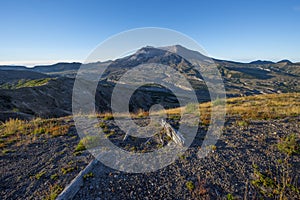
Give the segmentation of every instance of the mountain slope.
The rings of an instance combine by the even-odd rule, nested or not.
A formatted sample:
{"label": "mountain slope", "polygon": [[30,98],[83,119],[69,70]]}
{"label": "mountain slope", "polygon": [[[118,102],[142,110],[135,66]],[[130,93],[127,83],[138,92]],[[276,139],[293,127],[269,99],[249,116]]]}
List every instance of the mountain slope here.
{"label": "mountain slope", "polygon": [[[285,60],[277,63],[262,61],[257,61],[250,63],[241,63],[215,59],[211,59],[198,52],[187,49],[179,45],[164,47],[157,48],[148,46],[140,49],[133,54],[113,61],[93,63],[81,65],[81,63],[58,63],[54,65],[44,66],[37,66],[33,68],[0,66],[0,86],[4,84],[6,89],[0,89],[0,112],[5,113],[14,113],[15,112],[37,116],[48,117],[54,117],[67,115],[71,114],[72,94],[74,79],[79,67],[96,70],[90,73],[96,74],[97,69],[107,66],[107,68],[98,84],[98,89],[96,93],[96,108],[100,111],[108,111],[110,106],[110,97],[116,83],[121,84],[124,89],[130,87],[134,84],[134,80],[129,80],[129,84],[123,84],[119,82],[120,78],[127,72],[137,66],[143,64],[150,64],[157,63],[170,66],[173,69],[182,74],[190,83],[194,89],[198,97],[199,101],[209,101],[210,97],[205,83],[202,79],[201,75],[195,68],[193,64],[193,60],[187,60],[182,57],[189,58],[197,58],[202,60],[201,64],[203,69],[209,69],[214,64],[218,69],[223,79],[227,97],[233,97],[272,93],[300,92],[300,64],[289,62]],[[132,100],[132,109],[137,110],[140,108],[146,110],[154,103],[162,103],[174,107],[178,106],[178,102],[173,93],[156,85],[147,85],[147,86],[139,88]],[[172,77],[174,78],[174,74],[165,71],[161,71],[162,76],[161,81],[167,84],[174,84]],[[146,74],[136,73],[135,76],[136,81],[142,82],[151,76],[151,70]],[[184,94],[188,91],[183,83],[177,82],[176,87]],[[25,81],[35,80],[39,84],[29,84]],[[18,87],[6,87],[9,83]],[[21,79],[21,88],[18,83]],[[83,70],[84,73],[89,70]],[[5,70],[8,68],[12,70]]]}

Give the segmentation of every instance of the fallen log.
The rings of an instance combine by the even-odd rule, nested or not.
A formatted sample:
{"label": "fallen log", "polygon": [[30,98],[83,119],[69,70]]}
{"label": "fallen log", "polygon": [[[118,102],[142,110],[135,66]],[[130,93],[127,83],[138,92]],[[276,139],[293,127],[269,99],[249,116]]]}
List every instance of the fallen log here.
{"label": "fallen log", "polygon": [[163,119],[162,118],[161,123],[162,126],[165,130],[167,135],[177,144],[181,146],[183,146],[185,141],[185,139],[181,133],[173,128],[170,124]]}

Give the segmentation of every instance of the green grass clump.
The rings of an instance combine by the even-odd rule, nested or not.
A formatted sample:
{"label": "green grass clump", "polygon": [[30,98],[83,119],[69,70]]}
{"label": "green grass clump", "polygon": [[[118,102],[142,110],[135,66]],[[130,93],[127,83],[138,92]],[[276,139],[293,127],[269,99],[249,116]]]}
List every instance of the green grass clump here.
{"label": "green grass clump", "polygon": [[38,127],[34,129],[33,132],[34,135],[38,135],[46,133],[46,129],[43,127]]}
{"label": "green grass clump", "polygon": [[276,164],[276,172],[269,171],[263,172],[265,173],[260,172],[257,165],[253,165],[255,178],[251,182],[259,191],[262,196],[268,198],[280,199],[281,200],[286,199],[287,193],[299,199],[300,195],[300,191],[297,186],[297,176],[295,177],[292,173],[292,169],[294,164],[293,157],[295,154],[299,154],[299,143],[298,145],[296,134],[290,134],[278,142],[277,146],[280,152],[284,153],[284,159],[279,159]]}
{"label": "green grass clump", "polygon": [[281,141],[277,144],[278,149],[282,152],[288,154],[286,155],[291,156],[293,154],[299,154],[300,152],[300,146],[298,142],[297,141],[297,135],[295,134],[290,134]]}
{"label": "green grass clump", "polygon": [[106,126],[107,125],[103,122],[100,122],[98,126],[101,128],[105,128]]}
{"label": "green grass clump", "polygon": [[242,121],[239,121],[238,120],[237,125],[241,127],[245,127],[249,126],[249,122],[245,120],[240,120]]}
{"label": "green grass clump", "polygon": [[83,180],[86,180],[95,176],[94,175],[91,171],[90,173],[88,173],[83,176]]}
{"label": "green grass clump", "polygon": [[53,180],[57,180],[58,178],[58,174],[53,174],[53,176],[52,174],[50,178]]}
{"label": "green grass clump", "polygon": [[227,200],[233,200],[234,199],[232,194],[230,193],[228,194],[227,194],[226,198],[227,196]]}
{"label": "green grass clump", "polygon": [[67,174],[72,172],[76,169],[73,167],[65,167],[67,168],[62,168],[61,170],[63,174]]}
{"label": "green grass clump", "polygon": [[59,185],[53,185],[55,186],[51,186],[50,189],[49,193],[45,198],[45,200],[55,200],[60,193],[62,192],[63,188]]}
{"label": "green grass clump", "polygon": [[108,138],[116,133],[114,132],[116,131],[112,130],[107,134],[105,135],[107,139]]}
{"label": "green grass clump", "polygon": [[217,150],[217,146],[216,145],[212,145],[210,146],[212,151],[216,151]]}
{"label": "green grass clump", "polygon": [[195,186],[193,182],[191,181],[187,181],[186,184],[186,186],[189,191],[193,191],[195,188]]}
{"label": "green grass clump", "polygon": [[79,140],[79,142],[75,149],[75,152],[78,152],[86,150],[85,144],[84,146],[82,139],[80,142]]}
{"label": "green grass clump", "polygon": [[104,127],[103,130],[104,133],[108,134],[110,131],[108,127]]}
{"label": "green grass clump", "polygon": [[[79,141],[79,142],[75,149],[75,155],[80,155],[80,153],[88,148],[94,148],[98,146],[99,146],[100,138],[100,136],[87,136],[83,138]],[[113,131],[112,133],[114,133]]]}
{"label": "green grass clump", "polygon": [[279,190],[277,189],[281,186],[280,185],[276,185],[278,184],[271,178],[266,174],[261,173],[259,170],[257,165],[255,165],[253,166],[254,170],[254,174],[256,178],[255,179],[251,181],[251,184],[257,188],[262,195],[269,198],[271,197],[274,198],[274,195],[279,195]]}
{"label": "green grass clump", "polygon": [[35,175],[35,178],[38,180],[47,173],[44,171],[43,171],[39,172],[39,173]]}

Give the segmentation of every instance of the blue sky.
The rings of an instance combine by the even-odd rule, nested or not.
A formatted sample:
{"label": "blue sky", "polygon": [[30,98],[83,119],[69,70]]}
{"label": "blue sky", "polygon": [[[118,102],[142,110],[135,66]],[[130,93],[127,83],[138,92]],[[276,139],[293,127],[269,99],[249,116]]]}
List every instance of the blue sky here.
{"label": "blue sky", "polygon": [[293,61],[300,61],[300,0],[212,0],[196,1],[158,0],[146,1],[138,0],[119,1],[111,0],[107,1],[83,0],[79,1],[71,0],[20,0],[0,1],[0,64],[25,64],[30,65],[52,63],[60,61],[83,61],[98,44],[110,36],[129,29],[144,27],[160,27],[172,29],[183,33],[195,39],[206,51],[209,55],[218,58],[245,62],[260,59],[277,61],[283,59],[289,59]]}

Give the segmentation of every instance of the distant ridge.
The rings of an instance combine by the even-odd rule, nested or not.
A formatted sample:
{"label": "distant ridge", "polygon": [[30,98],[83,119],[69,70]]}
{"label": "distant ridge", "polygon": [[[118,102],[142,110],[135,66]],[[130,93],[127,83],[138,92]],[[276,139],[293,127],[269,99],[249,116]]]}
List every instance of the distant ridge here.
{"label": "distant ridge", "polygon": [[30,69],[25,66],[23,66],[9,65],[0,65],[0,70],[23,70]]}
{"label": "distant ridge", "polygon": [[47,72],[50,70],[47,68],[51,68],[50,72],[51,71],[57,72],[59,71],[72,70],[76,69],[75,70],[79,69],[79,68],[82,63],[76,62],[61,62],[50,65],[37,65],[33,67],[22,66],[14,65],[0,65],[0,70],[26,70],[42,72]]}
{"label": "distant ridge", "polygon": [[62,63],[58,63],[51,65],[46,65],[34,66],[31,70],[39,72],[45,72],[43,73],[52,72],[58,72],[72,70],[78,70],[80,68],[81,64],[82,63],[76,62],[69,63],[65,62],[60,62]]}
{"label": "distant ridge", "polygon": [[271,61],[261,60],[258,60],[250,62],[250,64],[262,64],[260,65],[267,64],[275,64],[275,63]]}
{"label": "distant ridge", "polygon": [[276,63],[283,63],[288,64],[292,64],[294,63],[289,60],[286,59],[282,60]]}
{"label": "distant ridge", "polygon": [[[209,57],[200,53],[200,52],[188,49],[187,48],[177,44],[172,46],[158,47],[146,46],[136,51],[133,55],[137,56],[141,55],[146,56],[153,56],[162,52],[159,50],[169,51],[177,54],[182,56],[187,59],[196,58],[200,60],[212,60],[216,62],[223,62],[235,64],[253,64],[260,65],[283,64],[295,64],[299,66],[300,62],[296,62],[294,63],[287,59],[284,59],[277,62],[266,60],[256,60],[248,63],[246,62],[235,61],[220,59]],[[0,70],[28,70],[47,73],[52,72],[59,72],[71,70],[78,70],[83,63],[77,62],[59,62],[51,65],[37,65],[33,67],[22,66],[14,65],[0,65]],[[92,63],[85,63],[88,64],[93,64],[104,63],[99,61]],[[153,53],[150,55],[146,55],[145,52],[149,53],[149,52]],[[133,56],[129,55],[128,57]],[[106,62],[108,61],[103,61]]]}

